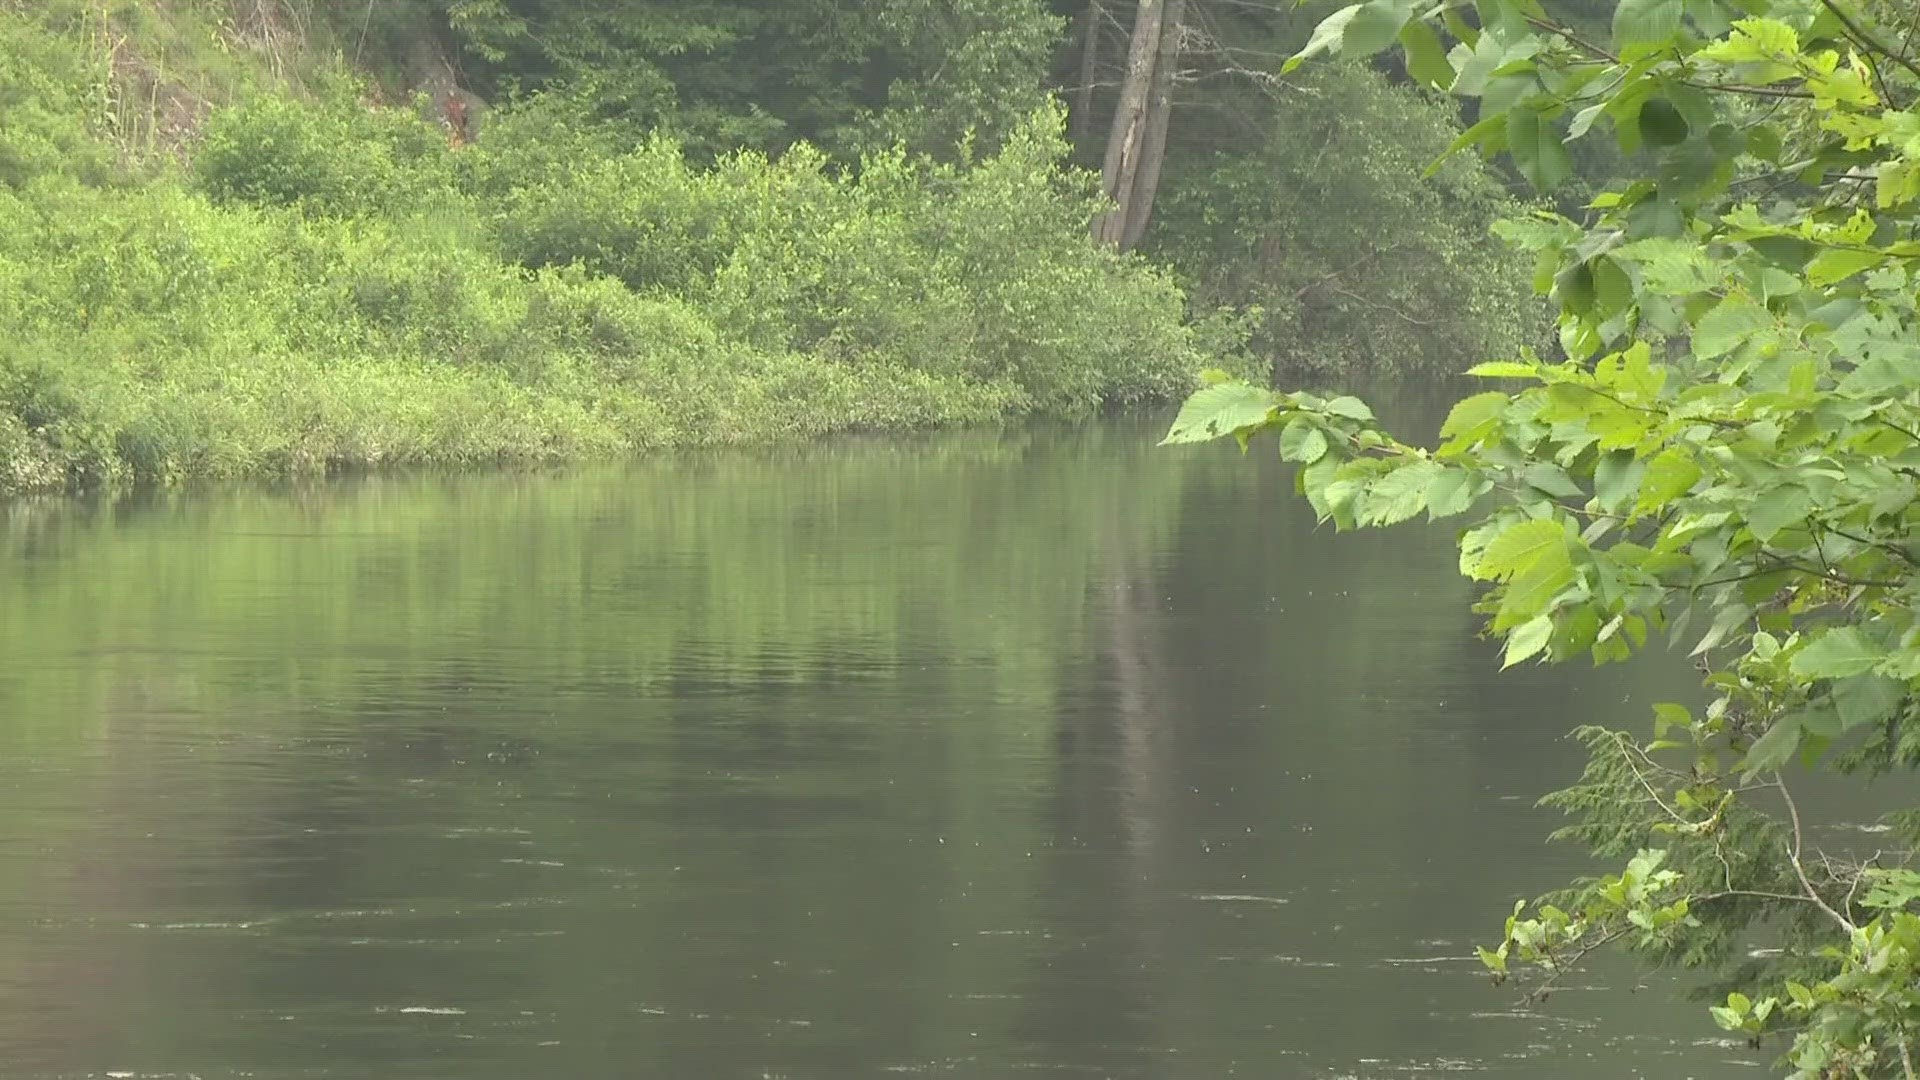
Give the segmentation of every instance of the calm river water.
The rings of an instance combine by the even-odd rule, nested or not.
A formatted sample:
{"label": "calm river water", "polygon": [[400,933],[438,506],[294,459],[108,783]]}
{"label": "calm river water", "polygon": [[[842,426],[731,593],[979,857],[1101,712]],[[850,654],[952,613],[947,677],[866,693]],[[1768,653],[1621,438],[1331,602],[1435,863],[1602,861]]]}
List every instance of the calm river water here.
{"label": "calm river water", "polygon": [[[1104,1077],[1179,1080],[1420,1076],[1452,1071],[1551,1078],[1756,1076],[1755,1056],[1724,1043],[1671,983],[1620,965],[1527,1012],[1467,959],[1512,902],[1584,868],[1577,852],[1542,843],[1555,818],[1530,804],[1578,769],[1564,732],[1581,721],[1643,723],[1650,702],[1693,690],[1682,665],[1497,674],[1442,528],[1340,537],[1316,528],[1270,451],[1154,449],[1160,423],[1115,423],[679,456],[565,475],[382,479],[0,508],[0,1077],[617,1078]],[[1438,402],[1406,399],[1396,411],[1427,425]]]}

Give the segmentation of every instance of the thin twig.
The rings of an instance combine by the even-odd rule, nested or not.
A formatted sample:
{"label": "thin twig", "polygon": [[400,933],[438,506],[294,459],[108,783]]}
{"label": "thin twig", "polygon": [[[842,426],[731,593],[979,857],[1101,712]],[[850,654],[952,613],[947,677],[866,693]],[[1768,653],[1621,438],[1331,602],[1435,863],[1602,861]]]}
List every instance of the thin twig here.
{"label": "thin twig", "polygon": [[1920,66],[1881,44],[1869,35],[1846,14],[1835,0],[1822,0],[1823,4],[1841,23],[1850,38],[1868,52],[1880,54],[1892,60],[1915,76],[1920,78]]}
{"label": "thin twig", "polygon": [[1790,863],[1807,896],[1851,936],[1857,929],[1850,921],[1822,898],[1809,879],[1802,864],[1803,836],[1801,822],[1797,809],[1797,805],[1783,779],[1775,772],[1774,783],[1788,809],[1792,830],[1792,838],[1790,852]]}

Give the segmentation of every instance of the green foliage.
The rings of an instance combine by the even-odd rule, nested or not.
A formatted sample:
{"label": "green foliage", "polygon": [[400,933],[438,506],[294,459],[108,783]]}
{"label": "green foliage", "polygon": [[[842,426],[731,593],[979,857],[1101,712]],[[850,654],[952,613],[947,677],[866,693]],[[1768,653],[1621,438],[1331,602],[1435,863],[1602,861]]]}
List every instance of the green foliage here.
{"label": "green foliage", "polygon": [[58,171],[76,172],[98,181],[107,175],[113,160],[101,136],[107,124],[106,71],[101,56],[83,45],[87,27],[68,27],[59,34],[33,21],[0,11],[0,110],[0,188],[21,186],[35,177]]}
{"label": "green foliage", "polygon": [[419,209],[446,195],[449,152],[445,136],[411,111],[363,108],[344,95],[307,102],[276,94],[263,96],[215,114],[192,164],[205,190],[218,202],[243,202],[263,206],[293,206],[324,215]]}
{"label": "green foliage", "polygon": [[[1691,644],[1712,699],[1703,711],[1661,705],[1650,741],[1599,728],[1582,732],[1591,760],[1580,783],[1547,799],[1574,817],[1563,835],[1627,866],[1513,913],[1501,943],[1481,956],[1498,976],[1531,964],[1553,980],[1597,947],[1618,942],[1652,958],[1719,969],[1718,1026],[1751,1038],[1785,1037],[1783,1066],[1797,1077],[1910,1077],[1919,1034],[1920,879],[1911,868],[1920,814],[1893,814],[1891,842],[1870,856],[1824,847],[1793,794],[1803,770],[1891,772],[1910,778],[1920,759],[1914,692],[1920,673],[1920,564],[1910,538],[1920,519],[1920,307],[1920,66],[1899,46],[1920,31],[1912,7],[1801,0],[1748,0],[1738,12],[1679,0],[1635,0],[1616,7],[1610,44],[1597,44],[1526,0],[1479,0],[1471,27],[1450,2],[1437,12],[1380,0],[1391,21],[1430,17],[1460,39],[1448,53],[1451,92],[1479,99],[1481,119],[1457,144],[1506,153],[1542,188],[1566,178],[1564,142],[1610,131],[1637,173],[1594,199],[1584,223],[1542,213],[1502,229],[1536,256],[1535,286],[1556,305],[1563,360],[1496,360],[1473,374],[1528,384],[1461,401],[1432,450],[1399,443],[1357,410],[1309,394],[1210,390],[1192,401],[1170,439],[1277,432],[1283,455],[1307,461],[1298,482],[1321,516],[1342,529],[1465,510],[1475,517],[1460,539],[1461,571],[1490,585],[1478,604],[1511,662],[1623,659],[1656,635]],[[1353,7],[1328,21],[1308,52],[1379,49],[1381,16]]]}
{"label": "green foliage", "polygon": [[[552,460],[666,445],[727,443],[980,421],[1033,412],[1066,414],[1182,392],[1201,363],[1198,337],[1182,324],[1185,299],[1165,274],[1092,246],[1083,228],[1093,206],[1090,178],[1065,167],[1060,116],[1044,111],[1005,133],[999,152],[969,163],[932,164],[897,151],[871,155],[857,173],[830,169],[823,154],[798,145],[776,160],[745,151],[696,167],[670,138],[637,139],[572,94],[541,95],[504,109],[483,144],[455,150],[419,109],[370,106],[351,82],[314,80],[304,93],[264,93],[213,114],[187,168],[95,173],[84,154],[40,153],[0,191],[0,491],[382,466]],[[26,55],[25,105],[0,117],[0,134],[58,119],[104,163],[116,154],[75,103],[104,92],[105,69],[67,61],[80,46],[0,9],[0,30],[46,46]]]}
{"label": "green foliage", "polygon": [[1259,319],[1251,345],[1282,369],[1312,377],[1405,373],[1454,373],[1471,357],[1512,353],[1522,345],[1537,311],[1528,297],[1524,260],[1487,233],[1490,223],[1518,207],[1486,169],[1468,159],[1453,159],[1424,182],[1418,174],[1459,133],[1447,109],[1356,64],[1303,69],[1269,116],[1257,147],[1224,146],[1189,160],[1170,161],[1166,190],[1161,195],[1151,249],[1181,269],[1199,304],[1254,310]]}
{"label": "green foliage", "polygon": [[877,358],[1013,389],[1045,411],[1079,411],[1099,405],[1164,396],[1179,389],[1201,358],[1179,323],[1180,294],[1165,275],[1087,244],[1083,226],[1095,205],[1090,177],[1061,167],[1067,151],[1058,114],[1049,111],[1014,130],[998,153],[968,168],[912,161],[899,151],[867,156],[857,174],[833,173],[824,156],[801,146],[773,161],[751,151],[730,155],[708,170],[691,167],[673,143],[658,138],[629,153],[582,161],[562,175],[536,164],[528,183],[515,183],[481,160],[489,188],[509,190],[499,234],[506,256],[529,267],[577,265],[616,277],[637,292],[693,298],[725,329],[761,348],[823,354],[858,363]]}
{"label": "green foliage", "polygon": [[993,147],[1044,103],[1043,81],[1061,25],[1041,0],[885,0],[855,5],[836,0],[790,0],[776,5],[749,0],[629,0],[592,4],[555,0],[417,0],[444,20],[470,57],[475,74],[494,90],[569,88],[597,118],[614,120],[635,129],[664,128],[703,158],[745,146],[772,152],[802,140],[828,147],[845,160],[902,141],[916,149],[948,154],[971,132]]}

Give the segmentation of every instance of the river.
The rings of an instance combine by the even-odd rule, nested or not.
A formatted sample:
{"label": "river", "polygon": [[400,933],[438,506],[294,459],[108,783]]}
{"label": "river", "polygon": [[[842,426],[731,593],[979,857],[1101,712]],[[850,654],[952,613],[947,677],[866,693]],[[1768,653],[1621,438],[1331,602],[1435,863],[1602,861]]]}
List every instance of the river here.
{"label": "river", "polygon": [[[1270,449],[1154,448],[1158,421],[1113,422],[674,456],[548,475],[394,477],[14,505],[0,510],[0,1069],[5,1077],[838,1079],[888,1076],[1210,1078],[1755,1076],[1766,1057],[1725,1042],[1667,977],[1615,963],[1533,1010],[1481,976],[1471,946],[1492,937],[1511,901],[1591,868],[1576,849],[1543,843],[1557,819],[1532,801],[1578,772],[1567,730],[1586,721],[1643,726],[1651,702],[1695,692],[1683,664],[1659,660],[1603,670],[1496,669],[1443,527],[1343,536],[1316,527]],[[1403,394],[1388,412],[1432,428],[1439,399]]]}

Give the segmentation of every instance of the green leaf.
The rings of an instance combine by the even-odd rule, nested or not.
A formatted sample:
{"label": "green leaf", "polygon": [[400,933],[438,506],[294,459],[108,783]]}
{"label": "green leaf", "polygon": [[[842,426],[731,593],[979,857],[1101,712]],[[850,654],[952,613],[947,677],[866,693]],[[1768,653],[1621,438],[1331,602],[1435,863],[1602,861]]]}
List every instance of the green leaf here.
{"label": "green leaf", "polygon": [[1473,576],[1482,580],[1505,579],[1543,565],[1557,565],[1570,563],[1567,547],[1568,538],[1564,527],[1557,521],[1550,519],[1534,519],[1515,523],[1504,530],[1487,545],[1474,569]]}
{"label": "green leaf", "polygon": [[1750,747],[1742,764],[1743,770],[1749,774],[1778,769],[1791,761],[1798,748],[1802,732],[1800,716],[1794,715],[1779,719]]}
{"label": "green leaf", "polygon": [[1353,4],[1336,11],[1318,24],[1305,46],[1282,65],[1281,74],[1290,73],[1307,59],[1318,55],[1339,51],[1348,26],[1360,12],[1362,5]]}
{"label": "green leaf", "polygon": [[1719,283],[1720,273],[1700,243],[1689,238],[1650,237],[1627,244],[1616,250],[1614,256],[1639,263],[1643,282],[1647,288],[1662,295],[1681,296],[1710,289]]}
{"label": "green leaf", "polygon": [[1523,572],[1514,575],[1501,594],[1494,620],[1494,629],[1501,629],[1549,611],[1561,594],[1578,579],[1565,546],[1545,556]]}
{"label": "green leaf", "polygon": [[1324,456],[1317,462],[1301,470],[1299,474],[1300,487],[1316,514],[1316,519],[1323,522],[1333,516],[1334,508],[1328,494],[1342,463],[1333,456]]}
{"label": "green leaf", "polygon": [[1646,472],[1646,464],[1630,450],[1621,449],[1607,452],[1596,463],[1594,473],[1594,493],[1602,508],[1615,511],[1627,505],[1635,494]]}
{"label": "green leaf", "polygon": [[1531,619],[1514,630],[1507,638],[1502,668],[1511,667],[1542,652],[1551,638],[1554,626],[1551,617],[1544,614]]}
{"label": "green leaf", "polygon": [[1417,459],[1397,468],[1369,484],[1356,508],[1356,523],[1365,526],[1386,526],[1400,523],[1418,515],[1426,506],[1427,491],[1443,467],[1430,460]]}
{"label": "green leaf", "polygon": [[1551,462],[1535,462],[1522,469],[1522,480],[1530,486],[1551,496],[1562,498],[1570,498],[1582,496],[1584,492],[1572,479],[1564,468]]}
{"label": "green leaf", "polygon": [[1360,421],[1373,421],[1374,415],[1368,406],[1358,398],[1347,396],[1340,396],[1327,401],[1322,408],[1327,413]]}
{"label": "green leaf", "polygon": [[1733,25],[1735,31],[1725,39],[1699,51],[1696,56],[1729,64],[1757,63],[1797,54],[1801,48],[1798,34],[1792,26],[1775,20],[1750,18],[1736,21]]}
{"label": "green leaf", "polygon": [[1422,178],[1430,179],[1438,174],[1450,157],[1469,146],[1479,146],[1488,156],[1497,153],[1505,148],[1506,117],[1501,113],[1483,118],[1462,132],[1423,171]]}
{"label": "green leaf", "polygon": [[1657,148],[1667,148],[1677,146],[1686,141],[1690,132],[1690,126],[1677,108],[1668,99],[1655,97],[1642,104],[1638,119],[1641,138],[1646,145]]}
{"label": "green leaf", "polygon": [[1694,355],[1703,359],[1710,359],[1730,353],[1755,332],[1773,325],[1772,316],[1764,309],[1743,298],[1731,296],[1705,315],[1696,326],[1691,344]]}
{"label": "green leaf", "polygon": [[1496,390],[1470,396],[1456,403],[1450,411],[1440,430],[1440,437],[1445,438],[1475,435],[1498,418],[1509,402],[1509,396]]}
{"label": "green leaf", "polygon": [[1683,5],[1679,0],[1621,0],[1615,9],[1612,26],[1615,49],[1625,52],[1630,45],[1654,46],[1666,44],[1674,38],[1680,31]]}
{"label": "green leaf", "polygon": [[1283,460],[1309,465],[1319,461],[1327,454],[1329,447],[1328,439],[1321,429],[1306,419],[1296,417],[1283,428],[1280,438],[1280,453]]}
{"label": "green leaf", "polygon": [[1863,673],[1843,679],[1835,684],[1832,695],[1842,731],[1885,720],[1904,702],[1906,696],[1904,684],[1881,675],[1870,673]]}
{"label": "green leaf", "polygon": [[1456,468],[1446,468],[1434,476],[1426,495],[1429,521],[1465,512],[1479,493],[1476,489],[1480,486],[1480,479],[1468,470]]}
{"label": "green leaf", "polygon": [[1576,113],[1569,126],[1567,136],[1570,140],[1580,139],[1588,133],[1592,125],[1606,111],[1606,104],[1603,102],[1588,106]]}
{"label": "green leaf", "polygon": [[1690,490],[1702,475],[1702,470],[1685,451],[1676,446],[1663,451],[1649,462],[1634,510],[1636,516],[1662,509],[1674,499]]}
{"label": "green leaf", "polygon": [[1857,627],[1840,626],[1816,638],[1793,657],[1790,667],[1793,673],[1804,678],[1843,678],[1867,672],[1886,657],[1884,649]]}
{"label": "green leaf", "polygon": [[1265,424],[1278,399],[1272,391],[1244,383],[1222,383],[1195,391],[1185,402],[1161,445],[1192,443],[1208,441]]}
{"label": "green leaf", "polygon": [[1407,22],[1398,35],[1405,52],[1406,68],[1411,77],[1429,88],[1444,89],[1452,83],[1456,74],[1447,57],[1447,53],[1436,31],[1425,21],[1414,19]]}
{"label": "green leaf", "polygon": [[[1368,0],[1347,24],[1340,46],[1341,55],[1354,58],[1370,56],[1383,50],[1393,43],[1407,24],[1412,12],[1412,0]],[[1451,81],[1451,69],[1449,65],[1448,77]]]}
{"label": "green leaf", "polygon": [[1806,488],[1797,484],[1786,484],[1771,489],[1763,493],[1748,506],[1747,523],[1750,530],[1763,543],[1771,540],[1781,529],[1804,521],[1813,508],[1812,496]]}
{"label": "green leaf", "polygon": [[1830,286],[1861,272],[1880,265],[1886,258],[1885,253],[1847,248],[1830,248],[1821,252],[1807,267],[1806,274],[1810,283],[1817,287]]}
{"label": "green leaf", "polygon": [[1542,379],[1542,374],[1539,365],[1514,361],[1491,361],[1478,364],[1468,369],[1465,373],[1470,376],[1486,378],[1521,378]]}
{"label": "green leaf", "polygon": [[1557,187],[1573,173],[1572,161],[1557,131],[1534,110],[1522,107],[1507,113],[1507,134],[1508,150],[1518,168],[1537,191],[1548,192]]}

